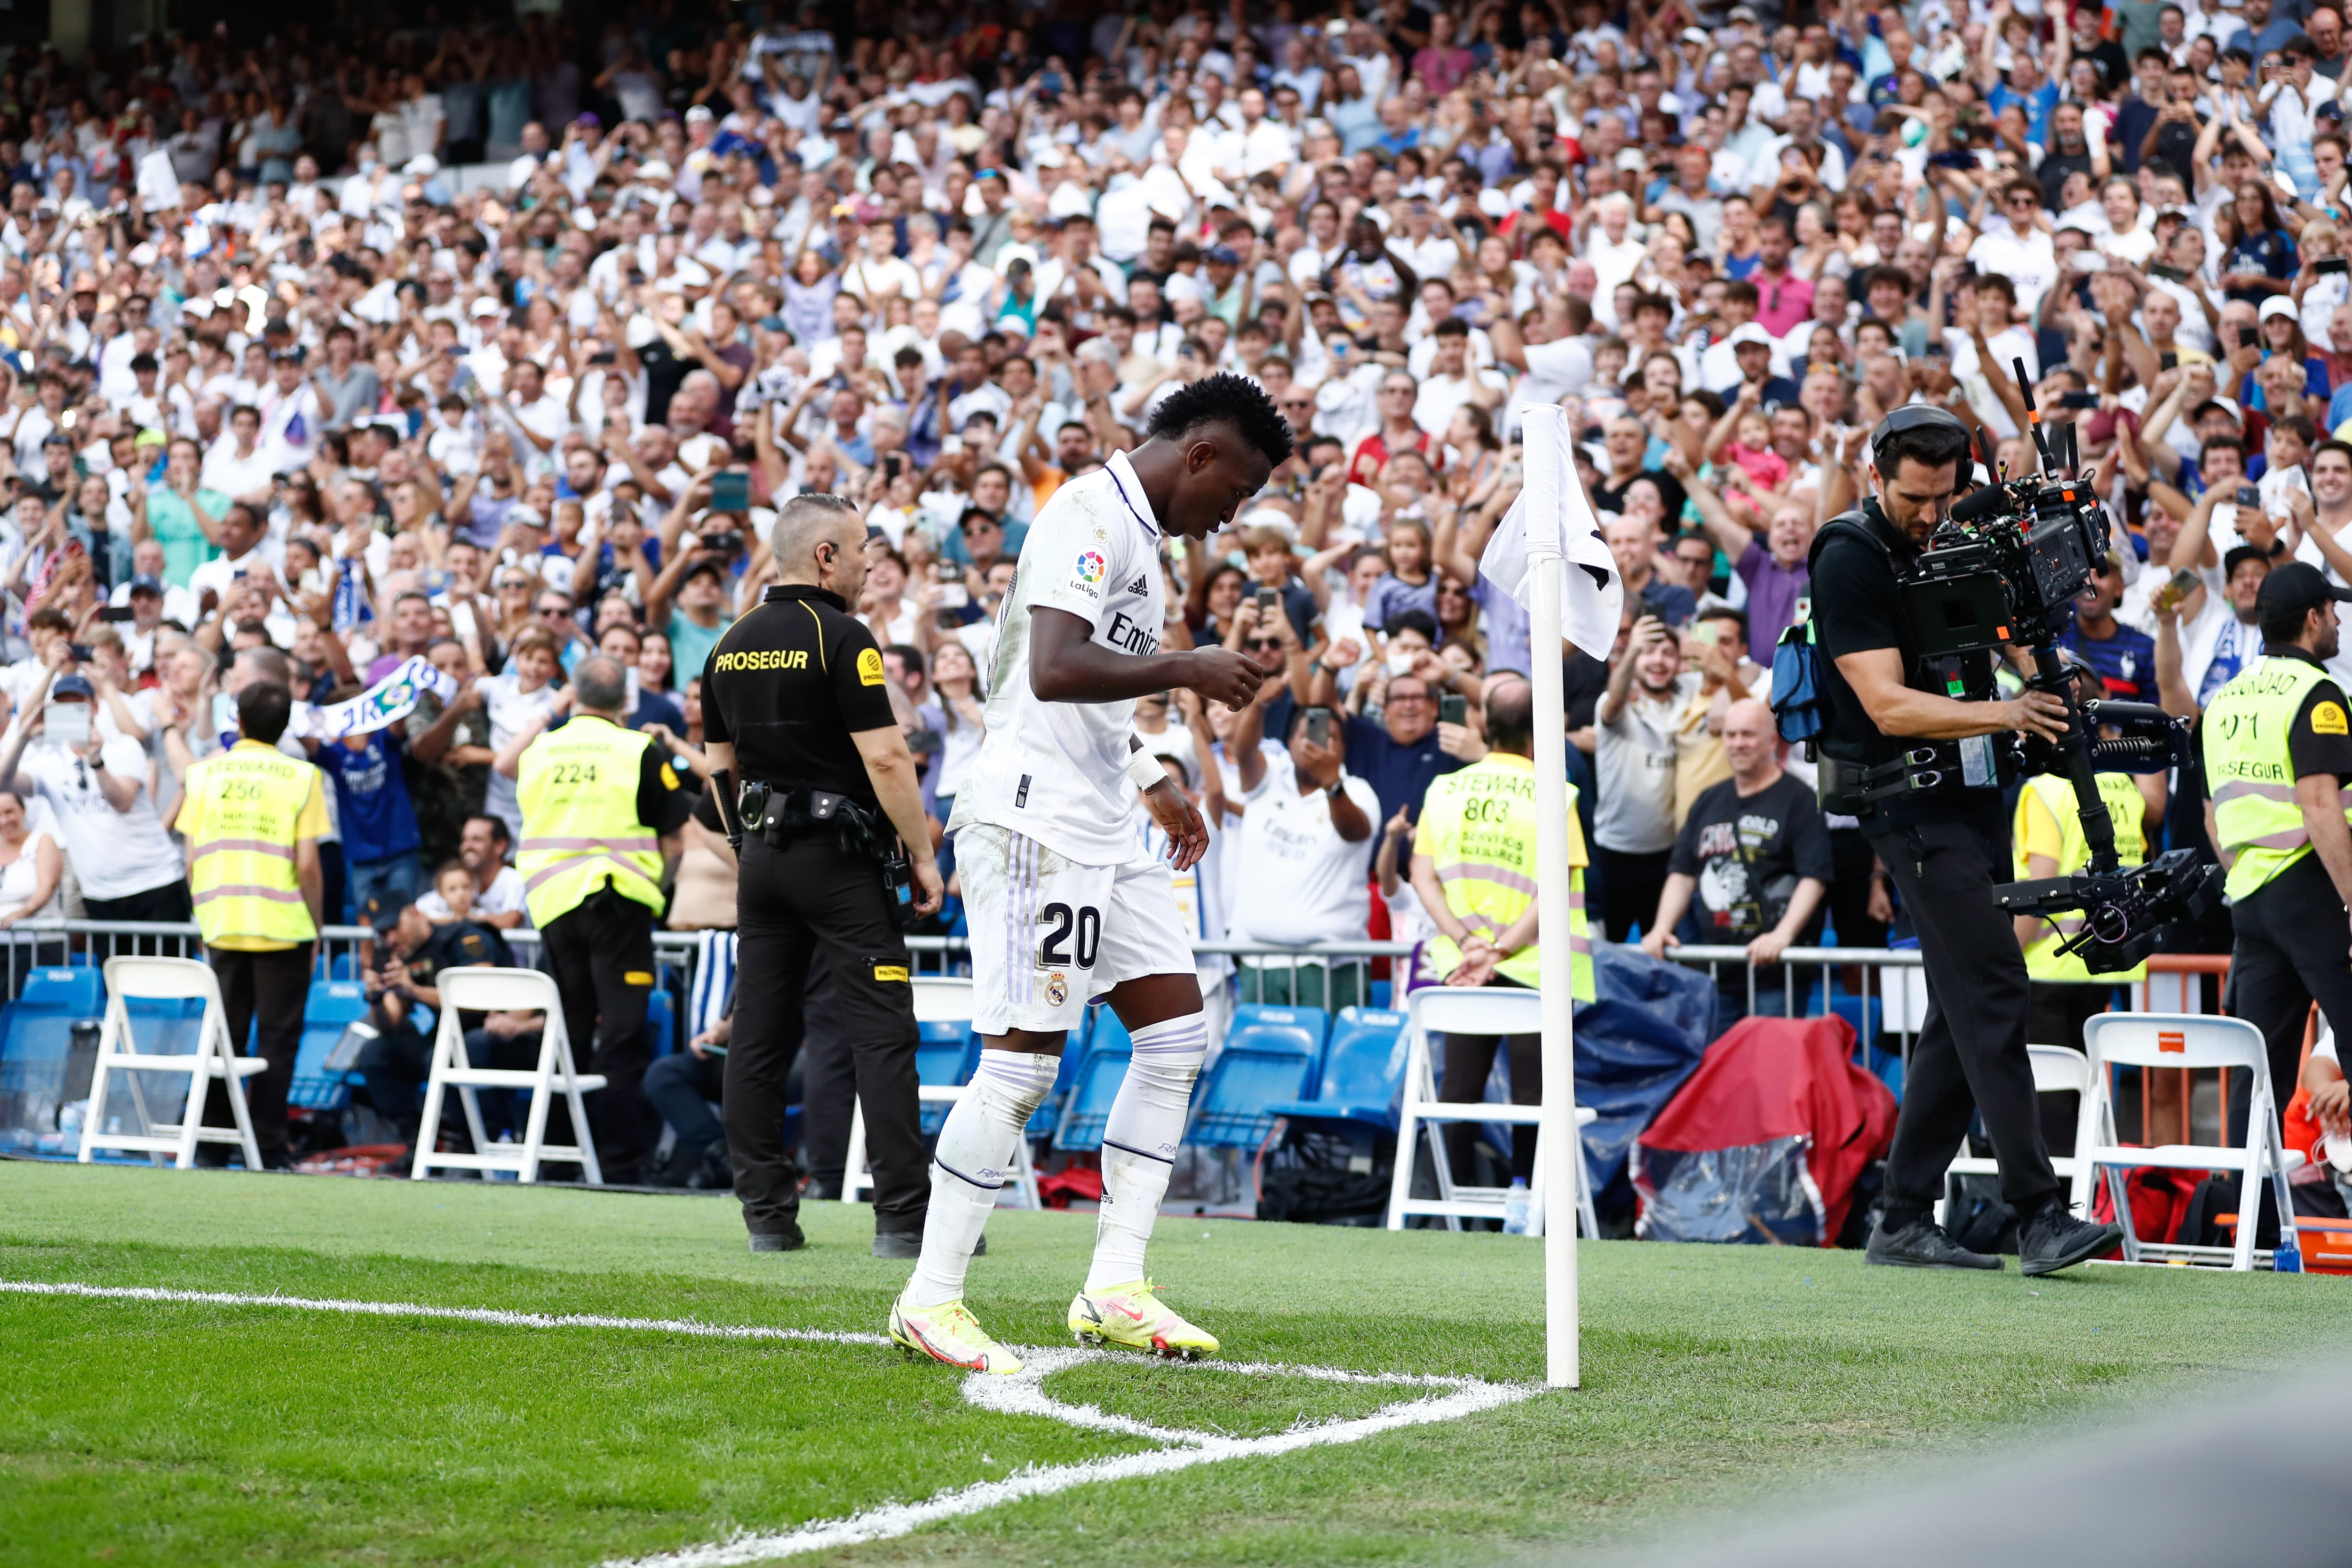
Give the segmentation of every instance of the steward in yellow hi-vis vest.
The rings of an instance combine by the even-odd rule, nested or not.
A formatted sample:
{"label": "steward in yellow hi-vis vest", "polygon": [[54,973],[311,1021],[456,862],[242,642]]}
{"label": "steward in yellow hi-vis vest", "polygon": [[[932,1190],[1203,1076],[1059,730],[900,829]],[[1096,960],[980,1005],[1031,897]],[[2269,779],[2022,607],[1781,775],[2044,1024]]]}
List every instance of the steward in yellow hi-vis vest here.
{"label": "steward in yellow hi-vis vest", "polygon": [[616,661],[599,655],[583,660],[572,673],[572,719],[560,728],[517,737],[497,763],[515,777],[524,827],[517,859],[530,912],[562,1000],[565,1027],[578,1065],[608,1081],[589,1101],[592,1127],[605,1182],[633,1184],[651,1150],[643,1130],[646,1118],[640,1084],[652,1055],[646,1025],[649,994],[656,980],[652,930],[663,909],[664,838],[679,831],[691,805],[665,753],[645,733],[623,729],[618,721],[627,700],[625,674]]}
{"label": "steward in yellow hi-vis vest", "polygon": [[[263,680],[245,687],[236,699],[241,740],[229,750],[189,766],[174,826],[184,838],[196,919],[219,983],[229,1035],[241,1051],[250,1031],[269,1068],[245,1084],[256,1141],[266,1164],[281,1168],[289,1162],[286,1099],[300,1042],[324,886],[317,842],[329,825],[319,768],[276,750],[291,715],[291,696],[286,685]],[[233,1119],[225,1084],[216,1080],[207,1092],[205,1121],[228,1126]]]}
{"label": "steward in yellow hi-vis vest", "polygon": [[2344,784],[2352,778],[2352,717],[2342,688],[2325,668],[2340,651],[2336,604],[2352,598],[2315,568],[2298,561],[2273,568],[2260,588],[2256,607],[2265,656],[2217,692],[2200,719],[2209,802],[2208,826],[2225,865],[2234,934],[2231,966],[2223,996],[2224,1011],[2255,1023],[2266,1039],[2273,1091],[2282,1103],[2297,1082],[2305,1019],[2315,1000],[2340,1039],[2352,1030],[2352,919],[2347,919],[2346,894],[2352,891],[2352,832]]}
{"label": "steward in yellow hi-vis vest", "polygon": [[[1430,942],[1430,968],[1448,984],[1538,986],[1536,807],[1532,688],[1523,680],[1498,685],[1489,696],[1485,718],[1491,752],[1479,763],[1431,782],[1416,825],[1412,866],[1412,885],[1440,934]],[[1480,1100],[1497,1049],[1508,1042],[1512,1099],[1517,1104],[1542,1104],[1541,1047],[1538,1036],[1446,1037],[1439,1097],[1450,1100]],[[1583,868],[1587,861],[1571,785],[1567,787],[1570,921],[1567,933],[1540,932],[1541,940],[1570,942],[1572,999],[1594,1000],[1595,980],[1583,900]],[[1467,1172],[1476,1129],[1466,1122],[1448,1131],[1448,1158],[1456,1173]],[[1514,1128],[1513,1174],[1531,1180],[1537,1129]]]}
{"label": "steward in yellow hi-vis vest", "polygon": [[517,860],[533,924],[542,930],[606,887],[657,913],[663,906],[659,835],[641,820],[635,792],[652,741],[646,733],[621,729],[609,721],[585,715],[579,721],[544,734],[523,753],[519,766],[518,795],[525,824]]}
{"label": "steward in yellow hi-vis vest", "polygon": [[[1497,750],[1473,766],[1436,777],[1429,786],[1415,833],[1414,858],[1429,857],[1447,909],[1468,933],[1494,942],[1537,902],[1535,784],[1531,759]],[[1592,1001],[1595,994],[1591,944],[1584,910],[1582,872],[1588,858],[1574,809],[1576,794],[1572,784],[1568,788],[1571,874],[1570,910],[1571,994],[1578,1000]],[[1494,973],[1528,987],[1538,984],[1538,942],[1531,941],[1500,957]],[[1431,971],[1443,978],[1463,962],[1463,948],[1441,929],[1430,950]]]}

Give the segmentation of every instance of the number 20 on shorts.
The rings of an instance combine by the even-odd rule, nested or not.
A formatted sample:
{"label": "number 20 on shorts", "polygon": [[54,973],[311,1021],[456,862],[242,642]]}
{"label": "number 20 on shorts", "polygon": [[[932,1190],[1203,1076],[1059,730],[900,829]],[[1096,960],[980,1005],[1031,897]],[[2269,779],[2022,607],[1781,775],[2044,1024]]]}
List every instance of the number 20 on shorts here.
{"label": "number 20 on shorts", "polygon": [[[1093,906],[1073,907],[1061,901],[1046,904],[1039,913],[1044,934],[1039,952],[1041,968],[1073,964],[1083,969],[1092,969],[1098,952],[1101,925],[1099,910]],[[1075,954],[1071,945],[1075,934]]]}

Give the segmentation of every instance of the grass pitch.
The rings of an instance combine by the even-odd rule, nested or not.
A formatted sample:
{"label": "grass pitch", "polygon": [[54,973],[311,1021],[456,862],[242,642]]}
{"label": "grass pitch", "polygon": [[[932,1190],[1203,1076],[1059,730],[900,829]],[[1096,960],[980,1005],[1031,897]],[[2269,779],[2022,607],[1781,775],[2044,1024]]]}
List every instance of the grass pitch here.
{"label": "grass pitch", "polygon": [[[842,1516],[1018,1472],[1151,1449],[1144,1439],[972,1408],[955,1373],[874,1347],[695,1339],[602,1329],[538,1330],[285,1309],[0,1295],[0,1563],[509,1563],[574,1568]],[[1355,1443],[1078,1488],[799,1563],[1395,1564],[1498,1562],[1568,1543],[1619,1542],[1796,1483],[1853,1479],[2068,1418],[2100,1418],[2214,1376],[2273,1368],[2339,1336],[2352,1280],[2095,1268],[2044,1280],[1864,1269],[1857,1254],[1614,1243],[1583,1247],[1584,1388]],[[368,1182],[0,1163],[0,1279],[257,1293],[876,1332],[909,1266],[871,1259],[868,1211],[810,1205],[807,1251],[751,1257],[733,1203],[460,1183]],[[1152,1264],[1172,1301],[1246,1360],[1533,1382],[1541,1370],[1540,1247],[1517,1238],[1190,1221],[1162,1219]],[[1135,1363],[1087,1363],[1046,1379],[1045,1394],[1145,1421],[1246,1438],[1373,1411],[1398,1391]],[[1056,1344],[1092,1239],[1089,1215],[999,1212],[970,1298],[993,1331],[1017,1343]]]}

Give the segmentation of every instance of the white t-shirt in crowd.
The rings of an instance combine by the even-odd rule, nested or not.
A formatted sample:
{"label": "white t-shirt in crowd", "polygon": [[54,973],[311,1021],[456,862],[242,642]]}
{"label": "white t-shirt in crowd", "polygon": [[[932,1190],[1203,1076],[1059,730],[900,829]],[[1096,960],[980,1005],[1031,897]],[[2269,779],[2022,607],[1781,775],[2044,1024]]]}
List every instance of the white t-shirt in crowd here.
{"label": "white t-shirt in crowd", "polygon": [[[478,890],[473,906],[477,914],[501,916],[520,912],[524,915],[524,924],[529,925],[524,879],[515,868],[503,866],[487,889]],[[417,909],[429,920],[436,922],[453,919],[451,909],[436,889],[427,889],[415,900]]]}
{"label": "white t-shirt in crowd", "polygon": [[[1245,795],[1231,924],[1233,940],[1288,944],[1360,939],[1368,929],[1370,894],[1365,873],[1366,843],[1343,840],[1331,820],[1331,803],[1319,788],[1302,795],[1289,753],[1268,749],[1265,773],[1257,789]],[[1342,791],[1377,825],[1381,807],[1370,783],[1342,773]]]}
{"label": "white t-shirt in crowd", "polygon": [[486,709],[490,723],[490,747],[499,751],[537,717],[552,710],[559,693],[559,686],[553,679],[529,693],[521,690],[520,676],[510,671],[481,681]]}
{"label": "white t-shirt in crowd", "polygon": [[19,777],[30,783],[52,810],[60,837],[86,898],[120,899],[183,880],[186,868],[158,814],[149,785],[149,762],[145,748],[123,736],[102,741],[101,756],[107,771],[139,782],[139,794],[129,812],[118,812],[102,797],[98,771],[60,743],[41,735],[28,744],[19,763]]}
{"label": "white t-shirt in crowd", "polygon": [[1059,486],[1030,527],[1015,586],[1000,609],[985,714],[986,737],[960,793],[950,827],[990,822],[1019,833],[1082,865],[1122,865],[1136,854],[1137,793],[1124,773],[1134,725],[1134,702],[1042,702],[1033,692],[1026,660],[1033,612],[1039,608],[1066,611],[1089,624],[1094,644],[1129,657],[1157,653],[1164,614],[1160,531],[1139,478],[1125,453],[1115,453],[1104,468]]}
{"label": "white t-shirt in crowd", "polygon": [[1699,673],[1686,672],[1678,678],[1674,693],[1663,701],[1647,699],[1637,684],[1613,723],[1596,722],[1596,791],[1593,838],[1600,847],[1628,854],[1654,853],[1672,847],[1675,841],[1675,772],[1683,718],[1704,681]]}

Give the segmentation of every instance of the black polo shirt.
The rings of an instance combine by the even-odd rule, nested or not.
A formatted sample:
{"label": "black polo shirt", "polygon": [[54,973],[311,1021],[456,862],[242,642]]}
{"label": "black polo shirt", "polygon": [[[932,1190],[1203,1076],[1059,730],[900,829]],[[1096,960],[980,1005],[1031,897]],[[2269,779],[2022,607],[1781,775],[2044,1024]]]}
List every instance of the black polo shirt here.
{"label": "black polo shirt", "polygon": [[703,670],[702,706],[706,741],[734,745],[741,781],[801,785],[838,793],[872,809],[880,806],[852,735],[896,726],[882,656],[873,637],[836,595],[808,584],[770,586],[758,607],[734,622],[714,647]]}

